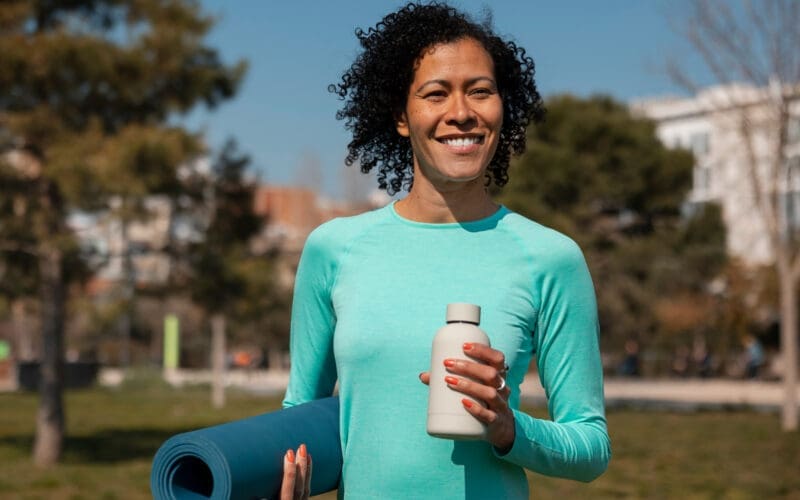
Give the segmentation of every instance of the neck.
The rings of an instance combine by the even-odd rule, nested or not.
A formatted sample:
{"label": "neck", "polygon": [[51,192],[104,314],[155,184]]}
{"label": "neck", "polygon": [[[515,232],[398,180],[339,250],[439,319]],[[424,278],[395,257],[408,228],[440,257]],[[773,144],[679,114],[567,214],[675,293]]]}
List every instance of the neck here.
{"label": "neck", "polygon": [[448,191],[436,189],[424,182],[418,183],[416,178],[414,185],[407,196],[395,204],[395,208],[399,215],[412,221],[431,223],[442,223],[467,222],[483,219],[495,213],[498,207],[491,198],[487,190],[483,185],[483,179],[479,179],[464,186]]}

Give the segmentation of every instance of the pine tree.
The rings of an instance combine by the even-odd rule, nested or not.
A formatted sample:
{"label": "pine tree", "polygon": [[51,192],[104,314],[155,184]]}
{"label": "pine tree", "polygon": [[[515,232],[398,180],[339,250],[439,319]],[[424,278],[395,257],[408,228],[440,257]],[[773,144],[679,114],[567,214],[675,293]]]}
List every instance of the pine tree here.
{"label": "pine tree", "polygon": [[511,208],[572,237],[583,248],[597,288],[598,305],[605,348],[621,351],[626,340],[635,339],[644,344],[661,344],[659,337],[667,325],[655,313],[659,303],[686,296],[701,298],[708,282],[718,272],[725,261],[725,234],[718,208],[711,206],[687,218],[681,211],[691,182],[693,160],[690,151],[665,149],[656,135],[654,123],[631,115],[626,107],[610,98],[600,96],[584,99],[568,96],[557,96],[548,100],[546,122],[529,129],[527,152],[512,165],[507,185],[500,199]]}
{"label": "pine tree", "polygon": [[[16,209],[2,212],[0,223],[0,249],[5,260],[14,252],[23,252],[36,259],[42,315],[41,397],[33,455],[35,463],[46,466],[59,460],[63,445],[64,415],[61,383],[68,255],[74,253],[74,237],[65,221],[73,210],[108,208],[113,200],[124,216],[134,217],[145,197],[153,193],[175,194],[180,188],[178,167],[203,152],[202,138],[172,123],[176,114],[185,113],[201,102],[212,108],[234,95],[246,68],[243,62],[227,66],[204,39],[214,21],[201,12],[199,2],[190,0],[9,0],[0,4],[0,126],[4,175],[19,182],[0,184],[0,200],[14,196]],[[7,228],[23,224],[25,230],[14,234]],[[23,183],[25,188],[10,192]]]}
{"label": "pine tree", "polygon": [[246,170],[250,162],[249,157],[238,153],[235,142],[229,140],[213,163],[205,191],[207,198],[197,207],[206,212],[205,216],[196,215],[196,219],[205,219],[204,240],[188,246],[190,267],[188,286],[193,300],[211,315],[212,344],[212,402],[215,407],[224,406],[224,375],[227,317],[240,300],[244,298],[250,287],[250,282],[256,277],[248,276],[246,263],[253,258],[249,249],[249,241],[261,228],[262,220],[254,211],[254,194],[257,186],[255,182],[246,178]]}

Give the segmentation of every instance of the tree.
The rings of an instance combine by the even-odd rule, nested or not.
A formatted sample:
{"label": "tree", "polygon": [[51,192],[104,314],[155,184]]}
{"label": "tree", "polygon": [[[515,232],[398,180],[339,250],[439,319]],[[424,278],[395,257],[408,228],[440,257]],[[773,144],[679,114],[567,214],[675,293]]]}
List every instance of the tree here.
{"label": "tree", "polygon": [[206,212],[205,216],[198,214],[198,218],[205,220],[203,240],[189,247],[191,272],[188,284],[193,300],[211,314],[212,346],[212,368],[214,375],[212,385],[212,402],[216,408],[224,405],[223,373],[225,360],[226,316],[248,290],[247,267],[241,264],[250,258],[249,241],[261,228],[262,219],[255,214],[253,199],[257,184],[245,178],[246,169],[250,161],[249,157],[237,154],[235,142],[229,141],[213,163],[210,175],[210,184],[206,191],[208,199],[200,206]]}
{"label": "tree", "polygon": [[[37,260],[42,313],[44,355],[41,364],[41,395],[33,454],[35,463],[46,466],[58,461],[62,449],[64,422],[61,379],[66,291],[66,257],[75,240],[66,222],[68,214],[77,209],[100,209],[110,206],[112,200],[138,200],[150,193],[178,189],[178,167],[203,151],[202,138],[170,123],[175,114],[186,112],[201,102],[212,108],[233,95],[245,70],[244,62],[229,66],[222,63],[216,51],[203,43],[213,22],[201,12],[196,0],[9,0],[0,5],[0,130],[7,137],[0,155],[22,175],[28,175],[29,188],[21,199],[29,230],[24,241],[14,239],[1,243],[4,250],[23,250]],[[22,155],[31,159],[27,165],[13,159]],[[0,199],[5,199],[7,186],[2,183]]]}
{"label": "tree", "polygon": [[584,249],[597,288],[599,312],[605,347],[621,351],[624,343],[630,339],[659,346],[670,327],[655,312],[658,302],[684,296],[698,297],[706,294],[706,284],[724,262],[724,230],[716,207],[709,206],[686,218],[681,211],[691,181],[692,157],[688,151],[666,149],[657,138],[653,122],[634,117],[624,105],[602,96],[583,99],[567,96],[548,98],[546,121],[529,129],[526,153],[512,164],[509,182],[499,199],[510,208],[569,235]]}
{"label": "tree", "polygon": [[[785,395],[781,416],[782,429],[789,431],[798,429],[797,379],[798,375],[798,284],[800,280],[800,229],[792,207],[800,187],[800,154],[790,140],[800,140],[800,10],[800,3],[793,0],[746,1],[735,4],[716,0],[690,0],[685,18],[678,22],[679,30],[721,86],[718,90],[719,98],[709,103],[710,108],[735,136],[741,148],[735,162],[738,176],[743,179],[753,200],[753,207],[766,228],[780,290],[781,343]],[[690,90],[698,89],[693,77],[678,64],[673,63],[667,68],[673,79]],[[751,92],[742,94],[741,83],[751,85]]]}
{"label": "tree", "polygon": [[23,331],[24,305],[25,299],[35,297],[38,289],[38,275],[35,256],[25,250],[31,245],[32,235],[30,231],[31,223],[26,201],[33,186],[33,182],[25,172],[12,167],[0,157],[0,186],[4,186],[3,195],[0,199],[0,247],[0,296],[9,302],[15,330],[15,349],[19,360],[30,361],[33,357],[33,343],[28,331]]}

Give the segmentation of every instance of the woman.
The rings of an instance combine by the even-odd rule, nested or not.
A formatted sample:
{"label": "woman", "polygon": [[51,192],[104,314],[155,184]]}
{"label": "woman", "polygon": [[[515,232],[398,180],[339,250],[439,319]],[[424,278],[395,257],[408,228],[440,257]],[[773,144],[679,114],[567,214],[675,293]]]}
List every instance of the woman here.
{"label": "woman", "polygon": [[[337,219],[318,227],[308,238],[298,270],[292,314],[291,371],[285,407],[330,395],[339,381],[341,437],[344,457],[340,495],[349,498],[529,498],[524,468],[544,474],[589,481],[605,471],[610,454],[606,427],[593,286],[580,250],[570,239],[495,204],[487,190],[487,183],[506,184],[510,154],[523,151],[527,123],[542,116],[541,100],[533,81],[534,65],[524,51],[444,4],[409,4],[366,31],[356,31],[364,50],[333,90],[345,101],[338,116],[353,133],[347,163],[359,162],[364,173],[377,167],[379,184],[391,193],[407,187],[409,195],[387,207],[354,217]],[[426,426],[428,370],[432,336],[443,323],[447,303],[470,302],[482,306],[482,327],[490,337],[492,347],[466,343],[463,360],[446,360],[448,386],[485,404],[477,405],[464,398],[464,410],[487,425],[486,441],[454,441],[428,436]],[[553,421],[538,419],[519,411],[519,387],[534,354]],[[301,497],[309,475],[307,449],[287,452],[284,498]]]}

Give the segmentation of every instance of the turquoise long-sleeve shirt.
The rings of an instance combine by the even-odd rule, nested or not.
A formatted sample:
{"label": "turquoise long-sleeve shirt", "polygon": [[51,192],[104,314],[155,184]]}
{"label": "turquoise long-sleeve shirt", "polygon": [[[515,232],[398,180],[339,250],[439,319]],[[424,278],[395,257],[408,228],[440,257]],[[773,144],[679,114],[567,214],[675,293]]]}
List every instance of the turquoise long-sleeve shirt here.
{"label": "turquoise long-sleeve shirt", "polygon": [[[602,371],[598,343],[597,309],[593,285],[580,248],[569,238],[501,207],[488,218],[467,223],[433,224],[410,221],[399,216],[392,205],[374,211],[325,223],[309,235],[297,271],[291,325],[291,371],[284,406],[290,406],[331,395],[338,380],[343,468],[339,495],[349,499],[406,499],[427,498],[512,499],[529,497],[528,484],[523,467],[542,474],[588,481],[603,473],[611,456],[604,412]],[[488,334],[493,348],[503,351],[510,367],[506,380],[511,388],[509,403],[515,414],[516,436],[512,449],[502,457],[485,441],[455,441],[430,437],[426,432],[428,388],[417,379],[420,372],[429,370],[432,338],[444,323],[447,303],[464,302],[482,306],[481,328]],[[537,419],[519,410],[519,387],[534,356],[552,420]]]}

